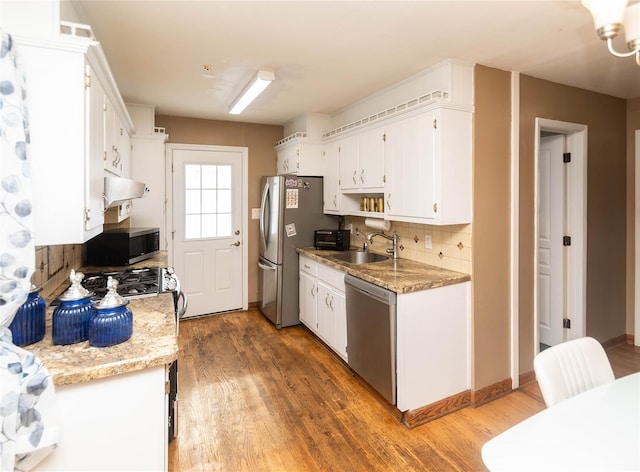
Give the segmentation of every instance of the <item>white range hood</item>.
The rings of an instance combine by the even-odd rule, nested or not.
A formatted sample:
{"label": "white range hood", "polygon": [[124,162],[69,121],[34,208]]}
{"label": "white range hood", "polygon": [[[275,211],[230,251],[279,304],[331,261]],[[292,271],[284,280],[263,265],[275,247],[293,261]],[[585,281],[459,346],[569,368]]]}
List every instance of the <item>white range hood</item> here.
{"label": "white range hood", "polygon": [[130,199],[140,198],[143,196],[146,187],[144,183],[125,178],[117,177],[105,177],[104,188],[105,208],[109,208],[118,206]]}

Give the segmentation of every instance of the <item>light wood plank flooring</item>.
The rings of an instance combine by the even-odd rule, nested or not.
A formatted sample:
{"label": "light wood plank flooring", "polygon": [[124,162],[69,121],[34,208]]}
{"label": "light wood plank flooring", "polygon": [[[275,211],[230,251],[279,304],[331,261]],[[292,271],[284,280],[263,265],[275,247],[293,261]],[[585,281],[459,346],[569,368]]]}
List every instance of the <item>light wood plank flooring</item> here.
{"label": "light wood plank flooring", "polygon": [[[479,408],[467,408],[410,430],[399,423],[377,395],[302,327],[276,330],[258,310],[187,320],[180,325],[178,438],[169,446],[169,471],[427,471],[485,471],[480,454],[482,445],[491,437],[545,408],[535,382]],[[640,349],[624,345],[609,351],[616,376],[640,370]]]}

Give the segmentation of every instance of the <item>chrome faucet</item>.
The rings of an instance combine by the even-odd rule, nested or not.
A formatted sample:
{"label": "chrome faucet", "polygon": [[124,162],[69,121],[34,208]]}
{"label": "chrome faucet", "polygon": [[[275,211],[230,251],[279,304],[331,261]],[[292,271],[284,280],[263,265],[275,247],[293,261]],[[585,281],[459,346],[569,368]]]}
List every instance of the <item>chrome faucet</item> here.
{"label": "chrome faucet", "polygon": [[397,244],[398,236],[395,231],[392,236],[388,235],[381,231],[382,232],[371,233],[365,237],[370,243],[374,242],[371,240],[376,236],[380,236],[384,238],[393,242],[393,248],[387,248],[386,251],[388,254],[392,254],[393,259],[397,259]]}

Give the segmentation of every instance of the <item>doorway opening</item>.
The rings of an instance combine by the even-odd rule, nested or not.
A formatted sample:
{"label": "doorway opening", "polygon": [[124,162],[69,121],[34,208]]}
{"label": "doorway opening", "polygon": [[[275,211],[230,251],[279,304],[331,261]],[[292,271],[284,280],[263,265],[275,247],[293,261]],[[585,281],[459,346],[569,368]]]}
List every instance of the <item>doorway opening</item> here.
{"label": "doorway opening", "polygon": [[584,336],[586,332],[586,264],[587,210],[587,129],[586,125],[536,118],[535,167],[535,201],[534,304],[534,343],[536,354],[547,347],[572,339]]}

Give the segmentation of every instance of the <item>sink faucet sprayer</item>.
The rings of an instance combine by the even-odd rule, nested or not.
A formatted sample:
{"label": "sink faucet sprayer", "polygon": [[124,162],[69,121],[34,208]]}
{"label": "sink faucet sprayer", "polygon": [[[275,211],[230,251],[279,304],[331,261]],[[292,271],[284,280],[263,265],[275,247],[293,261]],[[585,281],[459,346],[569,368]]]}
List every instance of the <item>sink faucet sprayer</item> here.
{"label": "sink faucet sprayer", "polygon": [[371,240],[376,236],[380,236],[384,238],[393,242],[393,246],[391,249],[387,247],[386,251],[388,254],[392,254],[393,259],[397,259],[397,244],[398,236],[396,232],[391,236],[387,235],[382,231],[380,232],[372,233],[366,236],[366,238],[370,243],[374,242]]}

